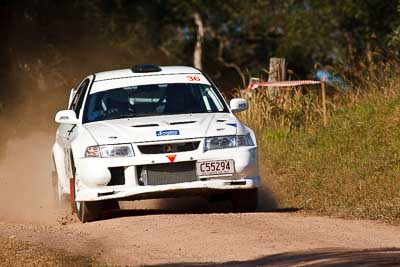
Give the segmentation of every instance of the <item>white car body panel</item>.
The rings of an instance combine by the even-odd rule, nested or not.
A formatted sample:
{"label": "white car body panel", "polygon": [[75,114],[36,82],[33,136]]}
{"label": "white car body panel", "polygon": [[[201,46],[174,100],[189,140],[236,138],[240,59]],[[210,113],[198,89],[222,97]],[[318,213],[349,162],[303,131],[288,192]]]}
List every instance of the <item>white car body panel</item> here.
{"label": "white car body panel", "polygon": [[182,74],[202,74],[200,71],[194,68],[185,66],[161,66],[162,72],[137,73],[133,73],[131,69],[125,69],[108,71],[96,73],[96,80],[99,81],[107,80],[112,79],[119,79],[129,77],[141,77],[162,75],[166,75],[173,74],[171,75]]}
{"label": "white car body panel", "polygon": [[[199,191],[242,189],[256,188],[260,186],[260,179],[258,171],[258,165],[257,146],[254,132],[239,121],[231,111],[218,113],[185,114],[130,118],[119,119],[82,123],[82,116],[88,95],[114,88],[148,84],[195,83],[211,85],[208,79],[198,70],[190,67],[161,67],[162,71],[154,73],[134,73],[129,69],[98,73],[85,78],[89,84],[88,92],[83,96],[83,107],[77,115],[79,121],[77,125],[60,124],[56,134],[56,140],[52,151],[59,180],[64,194],[74,193],[75,201],[96,201],[108,199],[137,199],[146,198],[146,194],[150,194],[150,198],[158,198],[157,193],[167,192],[192,194]],[[139,185],[137,167],[158,164],[173,164],[184,162],[212,161],[213,160],[234,160],[234,173],[229,175],[211,176],[197,181],[158,185]],[[240,135],[250,134],[254,145],[241,147],[204,151],[205,137]],[[131,144],[135,155],[131,157],[108,158],[96,157],[91,158],[85,157],[85,152],[88,147],[114,144]],[[138,149],[140,145],[173,143],[186,142],[192,141],[200,142],[198,148],[192,151],[156,154],[144,154]],[[110,168],[123,168],[125,183],[121,185],[96,184],[102,175],[105,181],[109,178]],[[156,136],[156,131],[178,130],[180,134]],[[70,188],[70,180],[74,175],[75,169],[75,188]],[[171,163],[168,154],[175,154],[175,160]],[[194,74],[198,79],[191,81],[187,79]]]}
{"label": "white car body panel", "polygon": [[[90,123],[84,126],[92,135],[96,137],[98,144],[109,144],[147,142],[168,141],[170,140],[200,138],[207,136],[232,135],[237,135],[237,127],[228,124],[238,124],[236,117],[229,113],[219,114],[216,113],[212,114],[195,114],[173,115],[150,117],[145,117],[133,119],[112,120]],[[156,132],[161,130],[179,130],[180,136],[173,135],[167,136],[156,136]],[[146,127],[142,127],[150,124],[157,124],[160,126]],[[176,125],[169,125],[177,122],[181,123],[190,122],[186,124]]]}
{"label": "white car body panel", "polygon": [[95,81],[91,90],[91,93],[94,93],[114,88],[129,86],[142,85],[154,84],[183,83],[206,84],[210,84],[208,80],[204,76],[197,74],[196,75],[199,79],[199,80],[188,81],[188,75],[194,75],[191,73],[186,74],[178,74],[162,75],[144,76],[134,77],[130,77],[114,79],[109,80]]}

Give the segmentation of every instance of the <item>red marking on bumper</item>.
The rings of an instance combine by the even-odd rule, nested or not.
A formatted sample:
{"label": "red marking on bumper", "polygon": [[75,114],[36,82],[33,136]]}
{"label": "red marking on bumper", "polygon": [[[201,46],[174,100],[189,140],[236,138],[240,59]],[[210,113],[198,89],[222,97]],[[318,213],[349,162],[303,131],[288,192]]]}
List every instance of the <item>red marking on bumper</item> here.
{"label": "red marking on bumper", "polygon": [[173,163],[176,157],[176,155],[167,155],[166,157],[168,158],[171,163]]}

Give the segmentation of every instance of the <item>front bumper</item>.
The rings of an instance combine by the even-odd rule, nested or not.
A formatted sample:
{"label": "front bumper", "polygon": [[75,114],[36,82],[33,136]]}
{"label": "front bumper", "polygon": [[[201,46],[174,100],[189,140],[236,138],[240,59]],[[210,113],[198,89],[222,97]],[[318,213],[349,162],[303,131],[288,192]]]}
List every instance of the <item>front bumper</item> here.
{"label": "front bumper", "polygon": [[[256,188],[260,186],[260,179],[258,171],[258,165],[257,146],[251,147],[243,147],[227,149],[215,150],[204,152],[200,150],[187,152],[176,153],[175,163],[171,163],[165,154],[151,155],[140,154],[135,148],[135,157],[125,158],[79,158],[75,160],[76,168],[75,201],[95,201],[111,199],[128,200],[161,198],[166,197],[176,197],[184,195],[205,195],[230,190]],[[140,185],[137,169],[140,166],[155,164],[174,164],[180,162],[192,162],[214,160],[227,160],[232,159],[235,165],[235,171],[232,175],[203,177],[197,181],[160,185]],[[124,167],[125,184],[112,186],[91,184],[94,181],[90,177],[99,172],[102,168]]]}
{"label": "front bumper", "polygon": [[256,188],[260,186],[260,176],[236,180],[212,180],[183,183],[152,186],[137,186],[128,188],[123,186],[119,187],[115,186],[111,189],[105,188],[97,189],[87,188],[79,191],[79,192],[76,196],[76,201],[95,201],[111,199],[126,200],[131,200],[148,199],[168,197],[190,196],[197,195],[206,195],[222,192],[229,190],[246,189]]}

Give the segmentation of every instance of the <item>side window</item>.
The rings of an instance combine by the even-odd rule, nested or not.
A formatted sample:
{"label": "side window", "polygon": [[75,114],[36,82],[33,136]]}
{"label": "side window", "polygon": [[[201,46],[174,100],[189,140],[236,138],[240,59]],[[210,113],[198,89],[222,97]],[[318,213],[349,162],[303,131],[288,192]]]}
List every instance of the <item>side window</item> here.
{"label": "side window", "polygon": [[86,94],[90,80],[88,79],[84,80],[78,89],[76,94],[75,95],[70,107],[70,110],[74,110],[77,115],[78,118],[82,107],[83,101]]}
{"label": "side window", "polygon": [[222,111],[224,110],[224,106],[223,105],[216,94],[214,90],[213,90],[209,87],[210,88],[206,88],[203,92],[203,99],[207,107],[207,109],[208,111],[217,109],[218,111]]}

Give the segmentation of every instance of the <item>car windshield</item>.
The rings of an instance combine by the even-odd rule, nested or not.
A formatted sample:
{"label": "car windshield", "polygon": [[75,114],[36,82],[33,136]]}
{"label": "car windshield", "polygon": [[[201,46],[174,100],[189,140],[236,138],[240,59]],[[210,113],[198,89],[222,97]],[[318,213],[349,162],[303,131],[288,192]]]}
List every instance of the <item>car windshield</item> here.
{"label": "car windshield", "polygon": [[105,120],[124,118],[180,114],[193,113],[229,112],[220,94],[211,85],[188,83],[172,83],[170,84],[141,85],[118,88],[97,92],[89,95],[87,100],[83,118],[83,123]]}

